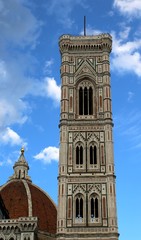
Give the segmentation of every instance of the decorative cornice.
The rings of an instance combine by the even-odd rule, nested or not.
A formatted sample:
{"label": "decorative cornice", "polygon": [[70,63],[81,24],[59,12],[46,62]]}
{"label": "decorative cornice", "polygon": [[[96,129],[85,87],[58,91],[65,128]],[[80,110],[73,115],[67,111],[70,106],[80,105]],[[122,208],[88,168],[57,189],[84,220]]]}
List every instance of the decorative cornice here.
{"label": "decorative cornice", "polygon": [[76,36],[66,35],[62,35],[59,40],[60,52],[62,53],[68,51],[77,51],[78,54],[78,51],[86,51],[84,50],[91,51],[101,51],[105,50],[109,52],[110,53],[112,49],[112,38],[110,34],[106,33],[104,34],[103,34],[92,36]]}

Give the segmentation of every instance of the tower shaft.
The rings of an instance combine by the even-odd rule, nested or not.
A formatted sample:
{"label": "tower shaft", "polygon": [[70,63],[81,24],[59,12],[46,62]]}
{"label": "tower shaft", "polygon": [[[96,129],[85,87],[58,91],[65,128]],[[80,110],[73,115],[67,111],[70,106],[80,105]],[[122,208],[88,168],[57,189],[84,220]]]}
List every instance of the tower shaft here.
{"label": "tower shaft", "polygon": [[117,218],[116,211],[115,177],[114,170],[113,144],[112,133],[113,126],[111,105],[110,66],[109,56],[112,46],[112,40],[110,34],[101,34],[96,36],[75,36],[65,35],[61,36],[59,43],[61,55],[61,105],[60,128],[60,154],[59,165],[58,188],[58,205],[57,236],[58,240],[62,239],[67,240],[75,239],[80,240],[110,240],[118,240]]}

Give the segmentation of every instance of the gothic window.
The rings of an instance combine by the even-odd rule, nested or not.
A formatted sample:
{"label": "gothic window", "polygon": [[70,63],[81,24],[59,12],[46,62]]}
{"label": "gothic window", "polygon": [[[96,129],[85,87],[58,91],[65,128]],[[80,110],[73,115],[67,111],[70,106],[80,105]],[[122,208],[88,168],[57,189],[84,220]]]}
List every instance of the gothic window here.
{"label": "gothic window", "polygon": [[99,208],[98,203],[98,198],[93,196],[91,199],[90,205],[91,211],[91,218],[98,218],[99,217],[99,213],[98,206]]}
{"label": "gothic window", "polygon": [[85,88],[80,87],[79,90],[79,115],[92,115],[93,113],[93,92],[92,87],[83,87]]}
{"label": "gothic window", "polygon": [[76,164],[83,164],[83,147],[80,145],[81,146],[77,146],[76,149]]}
{"label": "gothic window", "polygon": [[75,213],[77,219],[78,218],[83,218],[83,201],[82,196],[78,197],[76,199],[76,205],[75,207],[76,211],[76,215]]}
{"label": "gothic window", "polygon": [[83,115],[83,91],[82,86],[79,90],[79,114],[82,115]]}
{"label": "gothic window", "polygon": [[90,164],[97,164],[97,147],[95,146],[90,146]]}
{"label": "gothic window", "polygon": [[19,170],[19,174],[18,178],[21,178],[21,170]]}

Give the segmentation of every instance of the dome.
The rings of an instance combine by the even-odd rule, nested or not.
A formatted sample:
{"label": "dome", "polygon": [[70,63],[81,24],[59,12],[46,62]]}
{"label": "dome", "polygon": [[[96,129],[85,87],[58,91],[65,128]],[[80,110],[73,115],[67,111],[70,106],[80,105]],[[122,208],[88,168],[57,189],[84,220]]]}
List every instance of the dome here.
{"label": "dome", "polygon": [[[31,182],[30,178],[27,171],[29,167],[25,159],[24,158],[23,152],[21,152],[21,155],[18,161],[18,162],[15,163],[14,167],[15,173],[7,183],[1,187],[0,194],[10,219],[16,219],[20,217],[37,217],[38,219],[38,229],[41,231],[47,232],[51,234],[56,234],[57,210],[55,205],[49,196],[42,190]],[[23,163],[24,167],[22,170],[21,158]],[[17,170],[18,167],[19,173]],[[19,165],[21,165],[20,167],[19,169]],[[25,167],[26,164],[26,169]],[[23,171],[24,168],[24,173]],[[23,173],[25,174],[20,174]]]}

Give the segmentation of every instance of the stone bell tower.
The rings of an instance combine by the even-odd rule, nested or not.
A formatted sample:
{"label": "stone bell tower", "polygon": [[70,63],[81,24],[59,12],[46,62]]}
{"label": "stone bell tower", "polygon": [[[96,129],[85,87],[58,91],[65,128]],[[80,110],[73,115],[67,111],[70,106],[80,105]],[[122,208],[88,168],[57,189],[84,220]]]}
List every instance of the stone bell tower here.
{"label": "stone bell tower", "polygon": [[61,55],[61,105],[60,128],[60,156],[59,165],[58,188],[58,203],[57,240],[70,240],[74,239],[93,240],[118,240],[118,234],[116,208],[115,179],[114,168],[112,129],[113,126],[111,104],[110,81],[110,65],[109,56],[112,46],[112,37],[108,34],[102,34],[94,36],[78,36],[64,35],[60,37],[59,43]]}

